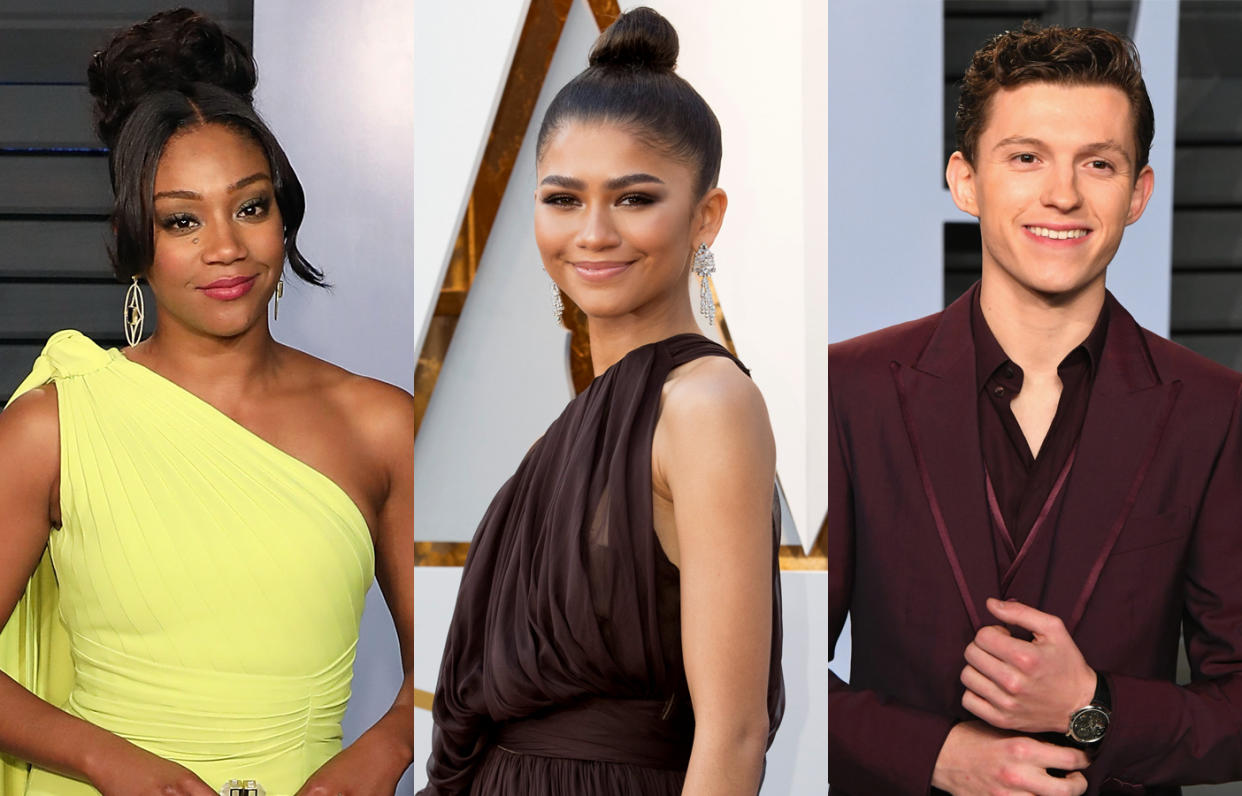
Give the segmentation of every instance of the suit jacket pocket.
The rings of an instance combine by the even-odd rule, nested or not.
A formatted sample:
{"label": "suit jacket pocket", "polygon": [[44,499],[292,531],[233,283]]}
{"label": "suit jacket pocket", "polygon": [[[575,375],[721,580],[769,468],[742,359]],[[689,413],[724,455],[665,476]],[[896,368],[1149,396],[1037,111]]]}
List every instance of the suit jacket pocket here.
{"label": "suit jacket pocket", "polygon": [[1112,554],[1114,556],[1141,551],[1186,537],[1191,531],[1191,514],[1189,506],[1181,506],[1159,514],[1129,518],[1122,530]]}

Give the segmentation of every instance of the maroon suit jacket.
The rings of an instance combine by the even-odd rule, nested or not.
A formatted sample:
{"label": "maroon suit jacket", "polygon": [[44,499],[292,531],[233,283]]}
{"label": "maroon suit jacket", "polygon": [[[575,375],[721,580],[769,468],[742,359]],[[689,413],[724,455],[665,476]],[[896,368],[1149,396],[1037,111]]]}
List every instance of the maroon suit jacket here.
{"label": "maroon suit jacket", "polygon": [[[1062,618],[1089,664],[1108,678],[1113,702],[1112,725],[1087,773],[1091,793],[1167,794],[1181,784],[1242,779],[1242,429],[1238,406],[1242,376],[1141,328],[1110,294],[1110,323],[1072,470],[1052,513],[1017,562],[1005,593],[995,560],[979,440],[976,375],[968,294],[943,312],[829,347],[830,640],[834,648],[848,612],[853,627],[850,683],[830,674],[829,775],[834,793],[867,796],[928,793],[936,756],[954,722],[974,718],[961,708],[963,651],[981,625],[996,623],[983,604],[987,596],[1014,598]],[[1185,687],[1174,684],[1179,632],[1183,627],[1194,681]]]}

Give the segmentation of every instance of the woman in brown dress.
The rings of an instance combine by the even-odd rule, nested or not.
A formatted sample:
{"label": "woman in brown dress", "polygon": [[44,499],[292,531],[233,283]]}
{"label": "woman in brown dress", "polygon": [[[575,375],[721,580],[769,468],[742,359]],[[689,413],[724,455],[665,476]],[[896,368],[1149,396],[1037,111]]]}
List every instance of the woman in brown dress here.
{"label": "woman in brown dress", "polygon": [[[588,68],[559,92],[544,118],[537,145],[536,238],[548,275],[587,314],[595,379],[548,428],[495,498],[474,536],[449,633],[434,701],[435,726],[425,794],[610,796],[614,794],[754,795],[761,783],[764,757],[783,713],[778,547],[779,513],[774,493],[775,449],[762,397],[737,359],[699,333],[687,287],[690,271],[710,272],[712,245],[728,204],[716,184],[721,154],[719,123],[701,97],[674,70],[678,37],[669,22],[642,7],[625,14],[596,41]],[[715,313],[707,287],[699,309]]]}

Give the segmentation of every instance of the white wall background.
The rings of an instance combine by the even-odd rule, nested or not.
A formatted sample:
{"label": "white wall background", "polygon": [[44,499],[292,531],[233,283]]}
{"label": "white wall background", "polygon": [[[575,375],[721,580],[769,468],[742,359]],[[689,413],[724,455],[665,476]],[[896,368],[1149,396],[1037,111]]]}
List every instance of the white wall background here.
{"label": "white wall background", "polygon": [[[721,185],[730,195],[728,216],[716,245],[717,289],[739,353],[765,394],[777,438],[778,466],[788,504],[786,541],[810,543],[826,512],[826,370],[825,178],[826,78],[822,48],[825,11],[815,0],[774,0],[763,14],[740,13],[750,7],[736,0],[737,13],[702,14],[702,5],[688,0],[649,1],[675,24],[681,38],[680,72],[702,93],[720,118],[725,138]],[[416,444],[416,539],[440,541],[468,541],[496,489],[572,394],[565,363],[565,335],[551,320],[548,290],[533,237],[534,139],[542,114],[557,89],[581,70],[598,30],[585,0],[575,0],[432,400]],[[415,139],[415,323],[421,345],[526,11],[519,0],[485,0],[470,4],[415,0],[415,91],[419,117]],[[823,792],[826,779],[825,573],[785,573],[785,660],[790,709],[769,760],[766,794]],[[416,579],[416,688],[432,692],[460,569],[418,568]],[[422,783],[432,721],[424,710],[416,716],[417,781]]]}
{"label": "white wall background", "polygon": [[[288,279],[274,333],[278,339],[352,370],[412,390],[415,358],[413,317],[413,256],[414,14],[411,0],[370,0],[364,8],[327,0],[261,0],[254,8],[254,50],[260,71],[256,105],[284,147],[301,180],[307,197],[307,211],[298,244],[310,261],[325,271],[334,288],[325,292]],[[352,699],[343,724],[348,743],[388,709],[402,678],[395,630],[377,586],[369,592],[356,661]],[[397,794],[412,794],[412,773],[407,773]]]}

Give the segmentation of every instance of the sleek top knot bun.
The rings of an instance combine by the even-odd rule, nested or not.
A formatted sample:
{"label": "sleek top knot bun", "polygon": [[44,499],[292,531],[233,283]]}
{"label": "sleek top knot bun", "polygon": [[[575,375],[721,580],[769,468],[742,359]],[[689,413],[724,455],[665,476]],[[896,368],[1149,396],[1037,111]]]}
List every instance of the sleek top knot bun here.
{"label": "sleek top knot bun", "polygon": [[187,92],[194,83],[206,83],[228,90],[252,104],[256,78],[255,63],[246,46],[222,30],[215,22],[189,9],[183,8],[162,12],[117,34],[104,49],[94,54],[87,70],[89,91],[95,99],[94,122],[96,131],[104,144],[111,148],[127,118],[143,97],[153,92],[165,90]]}
{"label": "sleek top knot bun", "polygon": [[709,106],[693,87],[674,71],[679,51],[678,36],[672,24],[657,12],[644,6],[623,13],[596,41],[589,58],[589,65],[558,92],[546,111],[537,137],[536,160],[541,161],[553,136],[570,122],[596,122],[618,125],[648,145],[691,166],[696,173],[694,190],[699,198],[716,185],[722,154],[722,138],[719,123]]}
{"label": "sleek top knot bun", "polygon": [[647,7],[639,7],[623,14],[600,35],[590,53],[589,65],[595,68],[645,70],[660,72],[674,72],[679,52],[679,43],[676,31],[670,22],[657,12]]}

